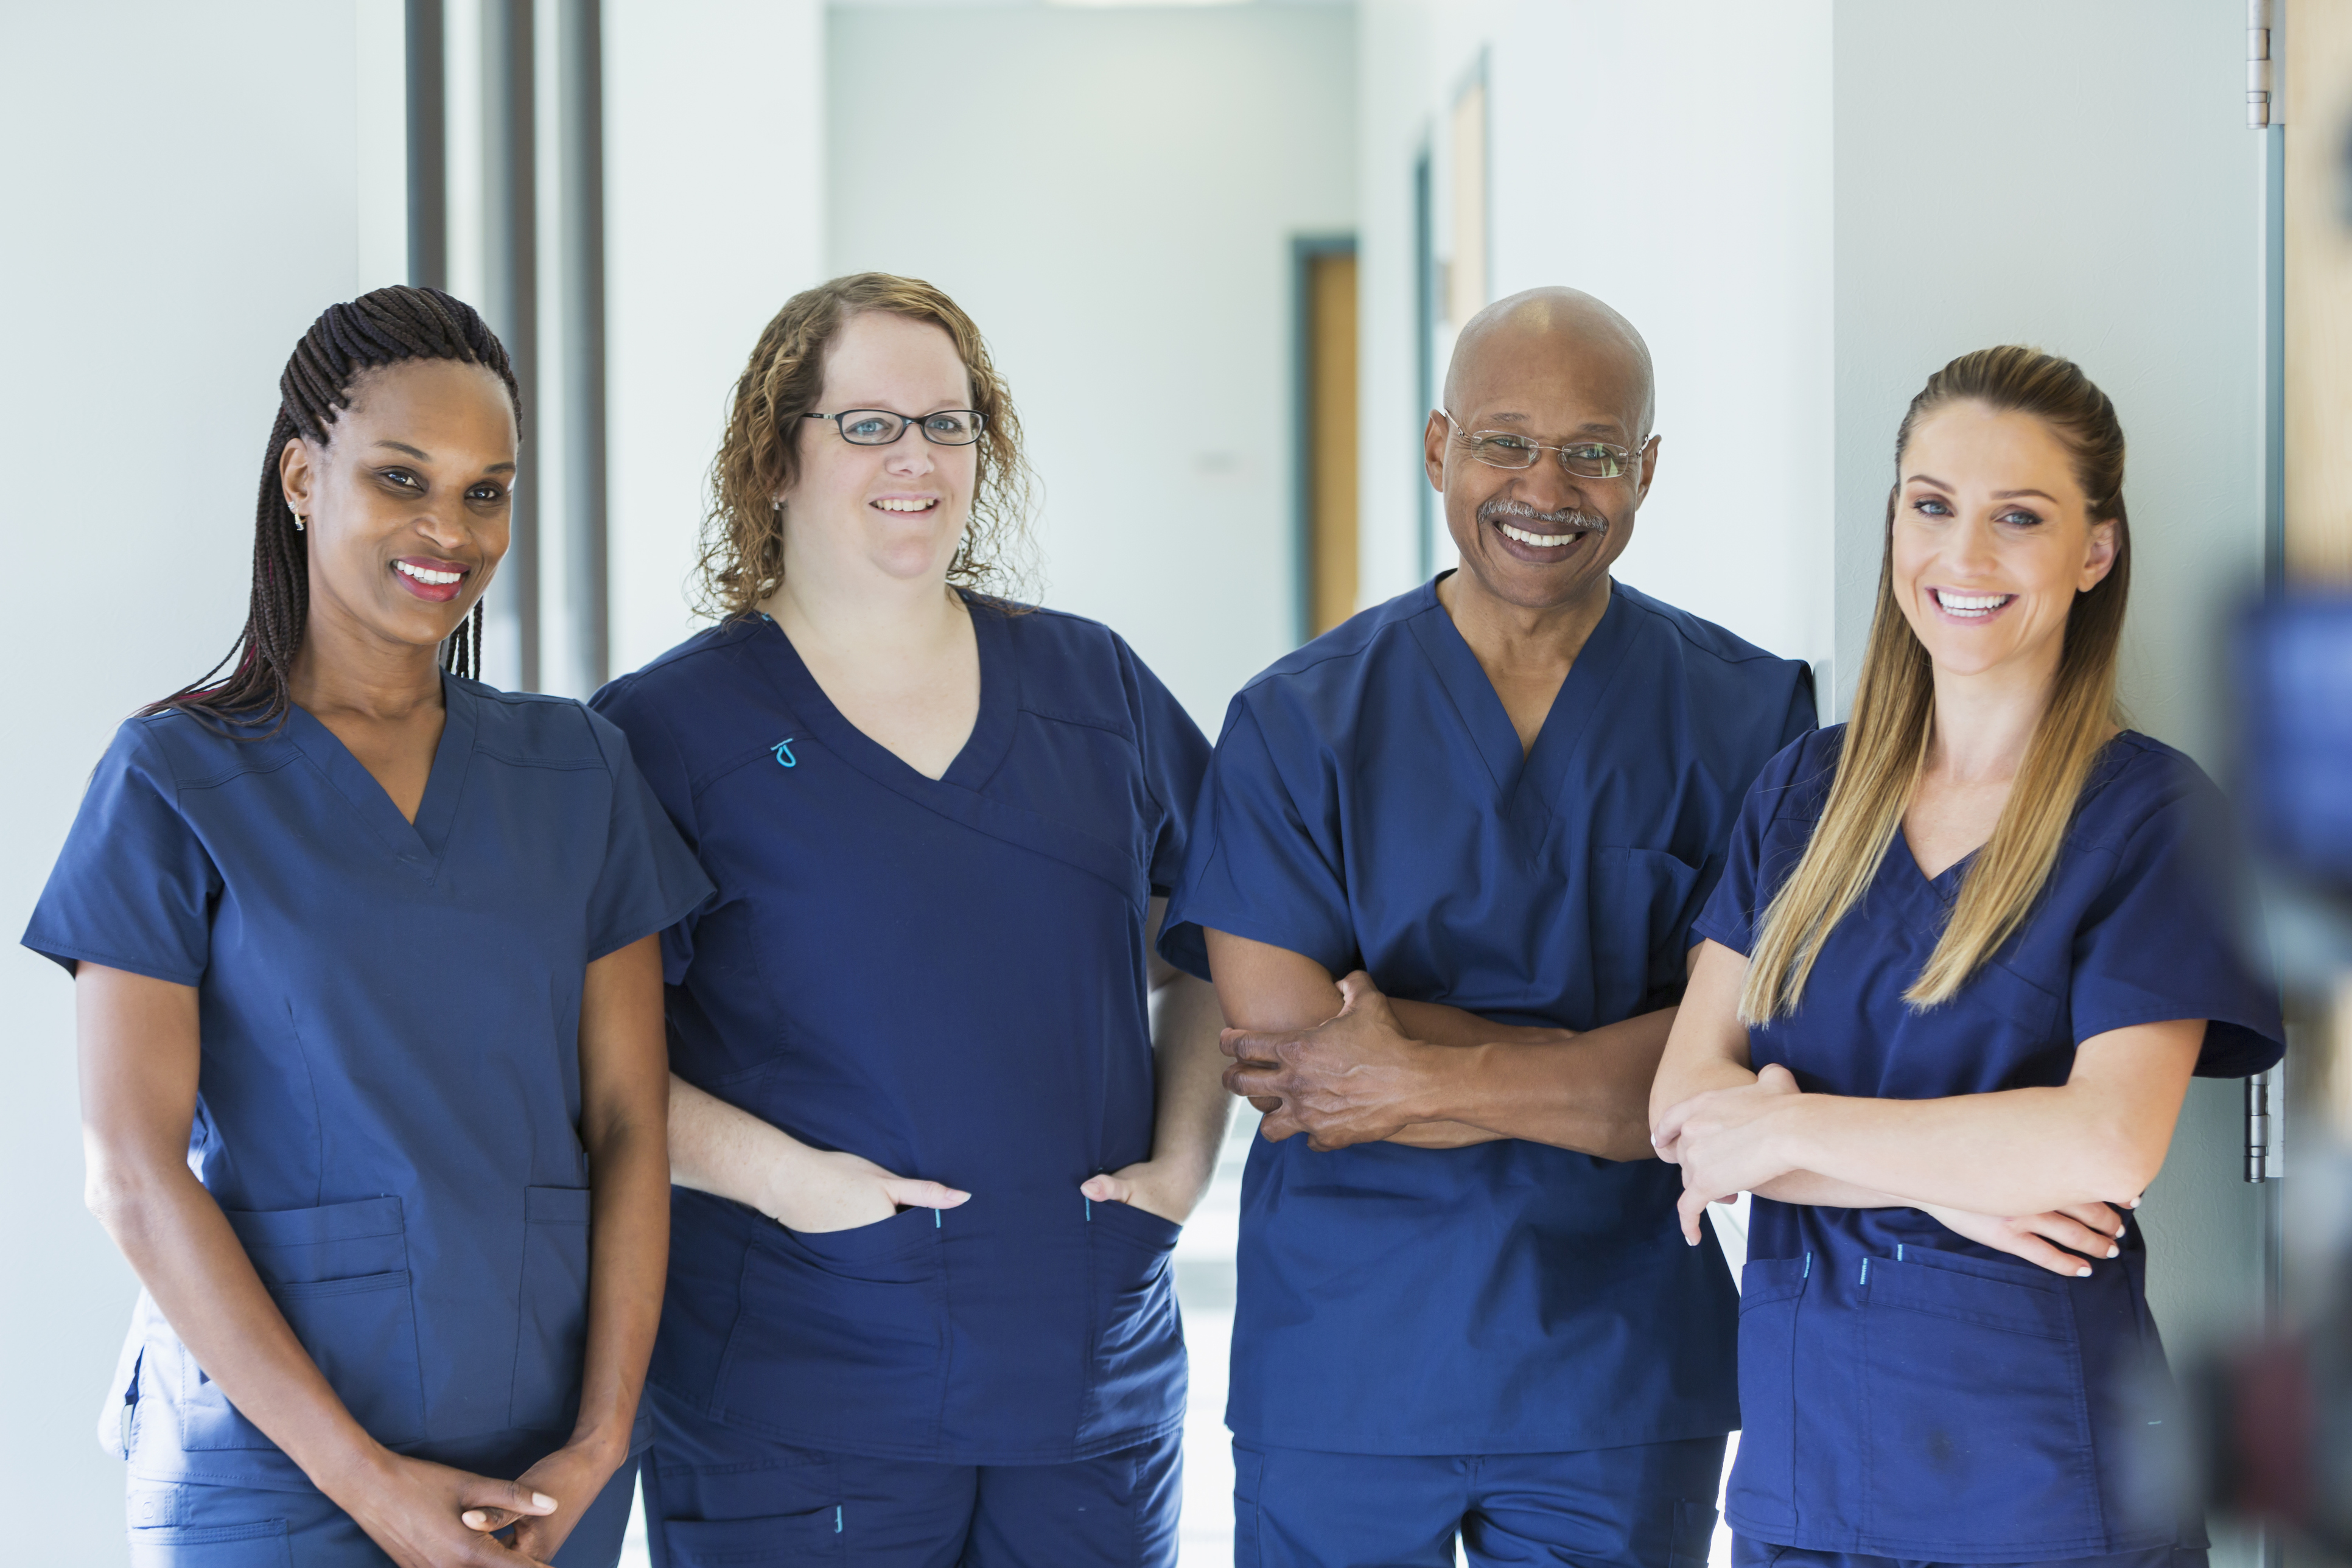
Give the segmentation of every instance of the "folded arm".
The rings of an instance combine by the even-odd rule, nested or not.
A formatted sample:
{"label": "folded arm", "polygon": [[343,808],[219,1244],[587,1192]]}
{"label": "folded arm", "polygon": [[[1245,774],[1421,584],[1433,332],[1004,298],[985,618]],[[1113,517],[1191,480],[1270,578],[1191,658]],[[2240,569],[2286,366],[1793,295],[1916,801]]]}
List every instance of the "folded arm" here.
{"label": "folded arm", "polygon": [[1500,1138],[1521,1138],[1614,1159],[1649,1158],[1645,1109],[1648,1086],[1673,1016],[1669,1009],[1584,1033],[1501,1024],[1445,1005],[1389,1000],[1361,973],[1337,982],[1324,967],[1303,955],[1227,933],[1210,931],[1211,964],[1229,1022],[1227,1087],[1261,1103],[1269,1138],[1305,1132],[1318,1150],[1373,1140],[1444,1148]]}
{"label": "folded arm", "polygon": [[2121,1228],[2108,1205],[2131,1205],[2161,1166],[2202,1039],[2203,1020],[2174,1020],[2109,1031],[2080,1044],[2066,1084],[1934,1099],[1879,1099],[1801,1092],[1783,1068],[1750,1070],[1747,1031],[1736,1014],[1748,961],[1734,950],[1705,942],[1651,1098],[1660,1154],[1685,1167],[1686,1235],[1704,1204],[1746,1190],[1783,1202],[1858,1207],[1916,1206],[1979,1241],[1988,1223],[2064,1235],[2064,1245],[2102,1258]]}

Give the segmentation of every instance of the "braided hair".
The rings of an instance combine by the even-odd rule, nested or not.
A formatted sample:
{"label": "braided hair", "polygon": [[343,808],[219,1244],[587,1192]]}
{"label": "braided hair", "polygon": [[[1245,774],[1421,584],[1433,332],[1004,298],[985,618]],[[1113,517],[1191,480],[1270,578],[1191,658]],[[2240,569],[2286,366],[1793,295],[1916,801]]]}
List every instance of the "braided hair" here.
{"label": "braided hair", "polygon": [[[504,347],[473,308],[436,289],[394,285],[328,307],[299,341],[280,379],[281,401],[266,448],[257,500],[248,619],[228,653],[194,685],[142,710],[142,715],[177,709],[224,732],[253,733],[249,727],[268,723],[274,734],[290,708],[289,675],[307,627],[308,542],[285,498],[279,465],[286,443],[300,436],[324,447],[333,422],[350,404],[354,384],[366,371],[413,360],[443,360],[479,365],[498,374],[520,421],[519,387]],[[483,613],[480,601],[443,644],[441,668],[469,679],[478,675]]]}

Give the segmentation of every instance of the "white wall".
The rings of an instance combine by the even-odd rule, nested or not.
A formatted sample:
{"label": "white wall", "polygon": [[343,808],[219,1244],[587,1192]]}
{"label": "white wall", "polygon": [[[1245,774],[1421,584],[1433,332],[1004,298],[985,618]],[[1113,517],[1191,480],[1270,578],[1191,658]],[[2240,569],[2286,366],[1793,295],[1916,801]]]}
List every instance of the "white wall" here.
{"label": "white wall", "polygon": [[[1046,604],[1108,620],[1213,732],[1234,689],[1294,643],[1291,237],[1353,229],[1353,19],[1345,6],[1283,6],[1090,11],[1027,5],[836,6],[830,18],[830,272],[881,269],[928,278],[974,315],[1011,384],[1045,488],[1038,530]],[[925,173],[919,149],[971,149],[970,173]]]}
{"label": "white wall", "polygon": [[789,295],[823,279],[824,155],[823,9],[813,0],[606,0],[607,294],[612,670],[630,671],[700,628],[687,598],[711,459],[722,436],[728,396],[760,331]]}
{"label": "white wall", "polygon": [[96,1417],[137,1287],[81,1202],[70,984],[52,964],[15,946],[100,752],[121,716],[198,675],[225,651],[244,618],[257,486],[284,361],[318,310],[360,288],[354,8],[294,0],[241,0],[232,13],[154,0],[0,6],[0,282],[18,306],[0,316],[0,466],[10,477],[1,521],[18,592],[0,626],[0,660],[38,698],[18,703],[0,777],[0,813],[12,826],[0,850],[0,1017],[7,1020],[7,1090],[0,1098],[0,1256],[7,1258],[0,1317],[0,1557],[25,1563],[121,1563],[121,1468],[96,1446]]}

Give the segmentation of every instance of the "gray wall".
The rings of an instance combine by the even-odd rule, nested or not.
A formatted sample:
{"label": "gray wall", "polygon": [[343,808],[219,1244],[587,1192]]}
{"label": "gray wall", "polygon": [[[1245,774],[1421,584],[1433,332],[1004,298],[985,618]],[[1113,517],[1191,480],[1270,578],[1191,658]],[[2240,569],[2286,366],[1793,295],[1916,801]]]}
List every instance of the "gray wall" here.
{"label": "gray wall", "polygon": [[[828,18],[830,271],[879,269],[928,278],[976,319],[1012,388],[1045,489],[1038,534],[1046,605],[1108,620],[1213,734],[1231,693],[1294,643],[1291,237],[1353,228],[1354,16],[1343,5],[1085,11],[1033,5],[835,7]],[[926,168],[925,154],[961,152],[969,168]]]}
{"label": "gray wall", "polygon": [[[2204,676],[2217,659],[2220,616],[2258,580],[2262,554],[2260,210],[2262,140],[2243,125],[2244,7],[2234,0],[1978,0],[1964,8],[1927,0],[1839,0],[1836,12],[1836,660],[1843,707],[1868,631],[1896,424],[1927,374],[1957,353],[2003,341],[2030,342],[2075,358],[2116,401],[2131,444],[2126,492],[2133,524],[2134,572],[2123,693],[2137,727],[2213,763],[2219,730]],[[2177,1355],[2242,1321],[2255,1302],[2255,1194],[2241,1181],[2240,1086],[2200,1080],[2144,1212],[2151,1251],[2151,1302]]]}

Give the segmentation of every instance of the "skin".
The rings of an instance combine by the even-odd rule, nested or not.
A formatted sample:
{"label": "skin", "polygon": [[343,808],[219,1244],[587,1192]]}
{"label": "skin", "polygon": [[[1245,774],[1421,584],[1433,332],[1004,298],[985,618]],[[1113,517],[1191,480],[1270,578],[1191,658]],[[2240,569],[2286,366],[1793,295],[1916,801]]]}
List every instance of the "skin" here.
{"label": "skin", "polygon": [[[588,1343],[580,1419],[568,1443],[509,1482],[394,1454],[353,1421],[288,1327],[218,1206],[184,1163],[202,1056],[197,990],[84,962],[76,975],[88,1201],[197,1360],[234,1403],[403,1568],[544,1563],[624,1459],[658,1312],[667,1233],[664,1045],[657,947],[650,937],[586,967],[580,1039],[583,1144],[590,1159],[593,1208]],[[480,367],[415,361],[367,374],[323,446],[297,438],[280,453],[287,499],[308,526],[310,614],[291,675],[292,699],[337,735],[413,821],[445,721],[436,650],[486,587],[506,549],[516,432],[502,385]],[[406,587],[393,563],[404,558],[463,573],[454,596],[424,597]],[[513,1528],[511,1547],[489,1532]]]}
{"label": "skin", "polygon": [[[1684,1166],[1683,1232],[1695,1245],[1703,1207],[1743,1190],[1786,1202],[1850,1207],[1918,1206],[1958,1233],[2065,1276],[2088,1276],[2092,1259],[2116,1257],[2119,1218],[2161,1166],[2206,1027],[2200,1018],[2113,1030],[2082,1043],[2065,1085],[1912,1101],[1804,1093],[1782,1067],[1751,1070],[1747,1031],[1736,1016],[1748,960],[1711,941],[1704,944],[1652,1095],[1660,1154]],[[1895,601],[1933,661],[1934,731],[1921,780],[1903,819],[1905,847],[1929,876],[1948,868],[1989,837],[2054,684],[2067,612],[2076,595],[2100,582],[2115,563],[2115,524],[2093,517],[2063,442],[2035,417],[1960,402],[1921,421],[1901,457],[1892,553]],[[1990,615],[1954,614],[1954,595],[1997,600]]]}
{"label": "skin", "polygon": [[[855,446],[826,423],[798,421],[798,477],[780,500],[786,518],[782,583],[761,607],[777,621],[827,697],[852,724],[927,777],[942,777],[966,742],[978,718],[981,687],[978,645],[966,605],[947,583],[947,571],[969,520],[976,479],[976,448],[931,445],[911,426],[890,447]],[[851,1152],[814,1149],[745,1111],[672,1078],[670,1140],[673,1181],[751,1205],[793,1231],[817,1234],[881,1222],[905,1207],[959,1207],[971,1194],[933,1181],[897,1174]],[[1081,1188],[1091,1200],[1124,1202],[1181,1224],[1209,1183],[1232,1107],[1220,1088],[1216,1002],[1208,986],[1150,958],[1158,1100],[1152,1158],[1087,1180]],[[846,321],[827,352],[820,411],[876,407],[914,416],[973,404],[968,372],[943,328],[887,313],[865,312]],[[1149,927],[1155,939],[1164,900],[1152,900]]]}
{"label": "skin", "polygon": [[[1631,541],[1636,514],[1654,477],[1659,442],[1649,431],[1654,394],[1647,350],[1628,322],[1597,300],[1568,289],[1517,294],[1479,312],[1458,339],[1445,384],[1447,410],[1432,412],[1424,430],[1424,471],[1441,495],[1462,568],[1438,586],[1438,599],[1481,664],[1526,751],[1531,748],[1578,655],[1608,607],[1611,565]],[[1209,952],[1219,998],[1228,1020],[1226,1086],[1268,1112],[1261,1129],[1272,1140],[1304,1133],[1318,1151],[1373,1141],[1444,1148],[1512,1136],[1619,1160],[1649,1158],[1647,1091],[1674,1014],[1669,1008],[1586,1032],[1507,1025],[1451,1006],[1386,997],[1362,971],[1337,979],[1312,958],[1226,932],[1209,932]],[[1624,476],[1605,480],[1571,476],[1550,450],[1528,469],[1500,469],[1473,458],[1461,432],[1513,431],[1549,447],[1578,440],[1607,442],[1640,454]],[[1537,548],[1507,535],[1506,524],[1547,537],[1573,536],[1559,545]]]}

